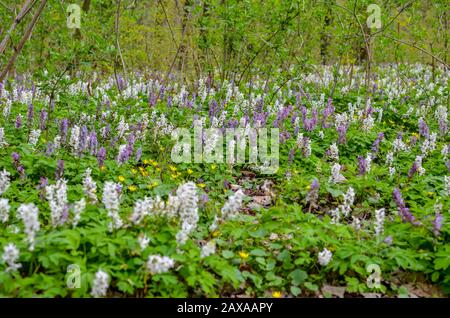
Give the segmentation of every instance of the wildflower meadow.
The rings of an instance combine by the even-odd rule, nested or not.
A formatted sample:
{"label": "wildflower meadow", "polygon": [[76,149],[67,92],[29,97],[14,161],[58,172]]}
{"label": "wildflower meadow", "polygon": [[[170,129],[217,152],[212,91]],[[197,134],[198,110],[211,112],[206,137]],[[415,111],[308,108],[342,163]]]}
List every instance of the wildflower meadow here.
{"label": "wildflower meadow", "polygon": [[[0,83],[0,297],[96,297],[258,297],[281,298],[310,297],[447,297],[450,292],[450,173],[448,27],[438,22],[449,5],[444,1],[399,1],[386,7],[379,3],[381,25],[367,18],[369,1],[332,1],[314,5],[313,1],[245,1],[76,1],[68,10],[68,1],[1,1]],[[394,37],[413,46],[389,40]]]}

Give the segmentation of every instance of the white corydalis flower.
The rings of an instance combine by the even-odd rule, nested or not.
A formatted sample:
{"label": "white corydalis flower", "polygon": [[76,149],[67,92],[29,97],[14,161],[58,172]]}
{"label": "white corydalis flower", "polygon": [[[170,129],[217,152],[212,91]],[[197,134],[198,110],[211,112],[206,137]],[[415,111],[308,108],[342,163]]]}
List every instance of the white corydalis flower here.
{"label": "white corydalis flower", "polygon": [[450,196],[450,176],[444,176],[444,189],[447,196]]}
{"label": "white corydalis flower", "polygon": [[80,128],[78,125],[74,125],[74,127],[72,127],[70,137],[69,143],[71,146],[72,150],[74,154],[78,154],[78,153],[80,149]]}
{"label": "white corydalis flower", "polygon": [[7,144],[5,137],[4,128],[2,127],[0,127],[0,147],[4,147],[8,146],[8,142]]}
{"label": "white corydalis flower", "polygon": [[27,240],[29,244],[29,249],[30,251],[34,250],[36,232],[40,230],[40,225],[38,217],[39,211],[37,207],[32,203],[24,204],[20,205],[17,211],[17,215],[19,219],[23,222],[25,228],[25,232],[27,236]]}
{"label": "white corydalis flower", "polygon": [[29,144],[33,146],[36,146],[37,143],[41,134],[41,130],[40,129],[36,129],[31,131],[29,137]]}
{"label": "white corydalis flower", "polygon": [[84,193],[88,198],[91,204],[95,204],[99,201],[98,200],[96,193],[97,190],[96,183],[92,178],[91,175],[91,169],[87,168],[85,172],[84,177],[82,184],[83,184],[83,191]]}
{"label": "white corydalis flower", "polygon": [[149,244],[150,240],[145,234],[138,236],[138,242],[141,249],[142,250],[144,250]]}
{"label": "white corydalis flower", "polygon": [[325,248],[321,251],[323,252],[319,252],[318,257],[318,261],[321,266],[325,266],[328,265],[332,258],[332,252]]}
{"label": "white corydalis flower", "polygon": [[6,199],[2,198],[1,200],[0,198],[0,222],[5,223],[8,221],[9,217],[10,206],[9,203],[8,199]]}
{"label": "white corydalis flower", "polygon": [[1,195],[9,188],[10,184],[10,180],[9,178],[10,174],[8,171],[4,170],[1,172],[0,173],[0,195]]}
{"label": "white corydalis flower", "polygon": [[174,260],[166,256],[156,255],[150,255],[146,263],[146,269],[149,273],[153,275],[160,274],[167,272],[172,268],[174,267]]}
{"label": "white corydalis flower", "polygon": [[376,210],[375,213],[375,221],[374,225],[375,235],[378,237],[383,233],[384,229],[385,211],[385,210],[383,207],[382,209]]}
{"label": "white corydalis flower", "polygon": [[108,216],[110,217],[112,221],[109,225],[111,231],[122,227],[123,223],[119,215],[120,203],[119,185],[111,181],[107,181],[104,185],[104,189],[103,194],[102,201],[105,207],[108,212]]}
{"label": "white corydalis flower", "polygon": [[132,216],[131,214],[130,220],[132,223],[136,225],[142,222],[142,221],[146,216],[150,214],[153,209],[153,201],[151,198],[145,197],[144,199],[140,199],[136,201],[134,206]]}
{"label": "white corydalis flower", "polygon": [[351,204],[352,206],[355,198],[355,193],[353,188],[351,187],[349,187],[345,195],[344,196],[344,201],[342,205],[341,204],[340,209],[344,216],[346,217],[350,214],[351,210]]}
{"label": "white corydalis flower", "polygon": [[341,171],[341,165],[337,163],[334,163],[331,169],[331,175],[329,179],[329,182],[334,184],[335,183],[339,183],[344,181],[347,179],[341,174],[340,169]]}
{"label": "white corydalis flower", "polygon": [[46,196],[47,200],[48,200],[51,212],[51,222],[54,227],[64,224],[68,217],[68,211],[67,188],[67,180],[59,179],[55,185],[49,185],[45,187]]}
{"label": "white corydalis flower", "polygon": [[244,192],[240,189],[237,191],[232,195],[231,195],[225,203],[221,210],[221,218],[224,220],[231,219],[237,216],[239,211],[240,210],[242,206],[243,200],[245,196]]}
{"label": "white corydalis flower", "polygon": [[93,281],[91,293],[92,296],[97,298],[106,296],[108,287],[109,287],[109,277],[107,273],[101,270],[100,270],[96,272],[95,277]]}
{"label": "white corydalis flower", "polygon": [[339,151],[337,146],[336,143],[334,143],[330,145],[329,150],[329,157],[335,161],[338,161],[339,159]]}
{"label": "white corydalis flower", "polygon": [[17,248],[14,243],[10,243],[4,247],[2,259],[3,261],[7,266],[6,271],[9,272],[15,271],[22,267],[22,265],[18,262],[20,254],[20,252]]}
{"label": "white corydalis flower", "polygon": [[81,216],[81,213],[85,210],[86,204],[86,200],[83,198],[78,201],[76,201],[73,207],[73,217],[72,224],[74,227],[77,226]]}
{"label": "white corydalis flower", "polygon": [[207,257],[215,253],[216,251],[216,245],[214,241],[209,241],[203,246],[201,250],[201,254],[200,257],[203,258]]}
{"label": "white corydalis flower", "polygon": [[181,223],[181,230],[177,233],[176,238],[178,244],[183,245],[187,240],[190,233],[195,230],[199,218],[198,213],[198,203],[197,188],[193,182],[189,182],[182,185],[177,189],[176,194],[179,200],[180,204],[179,211],[179,215]]}

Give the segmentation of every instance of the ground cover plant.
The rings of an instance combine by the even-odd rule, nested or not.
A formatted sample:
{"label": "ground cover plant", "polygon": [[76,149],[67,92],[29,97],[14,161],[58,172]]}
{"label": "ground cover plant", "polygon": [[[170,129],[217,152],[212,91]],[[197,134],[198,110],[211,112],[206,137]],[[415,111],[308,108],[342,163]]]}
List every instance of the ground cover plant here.
{"label": "ground cover plant", "polygon": [[[324,35],[312,35],[303,49],[310,53],[299,59],[295,49],[284,47],[276,35],[295,36],[295,30],[307,27],[296,23],[297,15],[326,23],[326,31],[337,23],[336,36],[339,40],[353,19],[326,21],[330,14],[325,3],[317,13],[277,2],[271,21],[252,1],[225,8],[212,0],[210,11],[185,1],[180,33],[172,34],[174,42],[180,41],[172,61],[163,55],[164,48],[155,48],[151,66],[147,59],[151,54],[140,47],[147,32],[159,34],[170,27],[171,2],[160,1],[155,19],[165,19],[150,32],[134,8],[143,4],[100,1],[91,9],[99,14],[85,23],[100,29],[78,29],[69,34],[73,47],[48,51],[32,36],[21,58],[6,54],[0,44],[1,62],[19,59],[14,69],[8,66],[0,81],[0,297],[446,297],[450,292],[450,202],[449,71],[438,36],[429,62],[407,57],[412,53],[381,40],[379,44],[386,54],[376,50],[369,31],[342,48]],[[271,131],[270,157],[261,156],[261,143],[254,145],[252,135],[266,130]],[[61,19],[58,6],[51,4],[45,13],[48,28]],[[37,25],[34,32],[52,43],[60,41],[63,34],[46,35],[45,27]],[[214,55],[218,34],[224,34],[223,61],[217,62]],[[94,35],[106,33],[101,24],[115,26],[116,40]],[[260,38],[251,31],[269,35],[259,51],[253,47]],[[125,37],[118,34],[120,20],[130,27]],[[239,132],[228,141],[219,137],[229,129]],[[212,26],[214,13],[225,20],[225,25]],[[419,9],[410,3],[399,12],[410,10],[413,18]],[[247,32],[246,20],[263,21]],[[87,16],[91,1],[83,1],[83,12]],[[200,160],[195,160],[193,150],[201,146]],[[425,36],[416,29],[409,37]],[[241,148],[245,161],[236,160]],[[118,40],[126,43],[122,54]],[[250,160],[254,149],[259,160]],[[322,49],[313,54],[314,43]],[[176,156],[187,151],[188,159]],[[353,9],[358,20],[356,0]],[[371,59],[380,55],[378,64]]]}
{"label": "ground cover plant", "polygon": [[[157,77],[145,83],[138,79],[125,84],[120,95],[110,81],[95,84],[73,81],[52,107],[41,92],[40,82],[29,86],[27,79],[2,88],[3,113],[1,134],[2,190],[1,212],[2,220],[3,271],[0,275],[2,294],[10,296],[77,296],[98,295],[186,296],[253,295],[313,295],[323,293],[351,293],[409,294],[418,283],[439,286],[433,293],[445,292],[449,282],[448,208],[449,200],[448,116],[446,106],[448,73],[438,73],[434,84],[427,84],[431,71],[419,65],[405,66],[406,82],[396,80],[396,68],[388,66],[379,69],[380,79],[369,102],[363,103],[356,87],[347,84],[328,100],[326,87],[320,86],[320,77],[312,74],[277,91],[278,107],[268,108],[263,102],[277,89],[255,81],[252,102],[248,101],[237,87],[227,83],[219,87],[201,80],[192,92],[174,82],[162,87]],[[200,122],[218,127],[249,126],[280,128],[280,166],[276,174],[262,175],[255,165],[216,163],[173,163],[169,154],[174,143],[171,133],[175,127],[192,127]],[[80,269],[81,288],[70,289],[66,286],[71,264]],[[381,280],[377,289],[366,282],[376,271],[366,269],[371,263],[379,267]],[[410,80],[423,85],[426,89],[409,86]],[[205,146],[214,142],[213,138],[205,138]]]}

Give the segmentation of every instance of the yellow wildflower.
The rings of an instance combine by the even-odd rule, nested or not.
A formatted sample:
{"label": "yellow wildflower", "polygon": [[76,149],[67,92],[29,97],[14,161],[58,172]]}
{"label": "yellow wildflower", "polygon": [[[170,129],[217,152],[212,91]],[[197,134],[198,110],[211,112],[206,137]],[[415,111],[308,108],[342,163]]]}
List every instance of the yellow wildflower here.
{"label": "yellow wildflower", "polygon": [[137,189],[138,188],[134,185],[130,185],[129,187],[128,185],[128,190],[132,192],[136,191]]}
{"label": "yellow wildflower", "polygon": [[239,256],[244,260],[248,258],[249,256],[249,254],[243,251],[241,251],[240,253],[239,251]]}
{"label": "yellow wildflower", "polygon": [[272,297],[275,298],[280,298],[282,297],[282,293],[278,291],[274,291],[272,294]]}
{"label": "yellow wildflower", "polygon": [[118,178],[119,182],[123,183],[125,180],[125,176],[124,178],[121,174]]}

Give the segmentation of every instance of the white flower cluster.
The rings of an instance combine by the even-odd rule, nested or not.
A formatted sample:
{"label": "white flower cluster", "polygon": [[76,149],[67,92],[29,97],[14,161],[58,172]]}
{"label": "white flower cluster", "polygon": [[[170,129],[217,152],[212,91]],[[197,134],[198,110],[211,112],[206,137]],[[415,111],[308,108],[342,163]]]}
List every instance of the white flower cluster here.
{"label": "white flower cluster", "polygon": [[0,127],[0,147],[4,147],[9,145],[8,144],[5,139],[4,128],[2,127]]}
{"label": "white flower cluster", "polygon": [[92,204],[96,204],[98,200],[96,193],[97,189],[96,188],[96,182],[92,180],[91,173],[91,169],[87,168],[85,172],[83,182],[82,181],[83,187],[83,191],[84,193]]}
{"label": "white flower cluster", "polygon": [[424,157],[425,156],[436,149],[436,143],[437,135],[434,131],[429,137],[428,139],[424,140],[424,141],[421,146],[421,150]]}
{"label": "white flower cluster", "polygon": [[216,245],[214,241],[210,241],[203,245],[203,246],[201,250],[201,254],[200,257],[203,258],[207,257],[215,253],[216,251]]}
{"label": "white flower cluster", "polygon": [[320,252],[319,251],[318,257],[318,261],[321,266],[325,266],[328,265],[332,258],[332,252],[325,248]]}
{"label": "white flower cluster", "polygon": [[109,225],[110,231],[117,229],[122,227],[123,223],[121,219],[119,214],[120,202],[119,185],[110,181],[106,181],[104,187],[102,201],[105,207],[108,212],[108,216],[113,220]]}
{"label": "white flower cluster", "polygon": [[78,125],[74,125],[71,130],[70,138],[69,142],[72,148],[73,153],[76,154],[79,152],[80,144],[80,128]]}
{"label": "white flower cluster", "polygon": [[9,217],[10,206],[9,203],[8,199],[5,199],[1,198],[0,201],[0,222],[5,223],[8,221]]}
{"label": "white flower cluster", "polygon": [[338,161],[339,159],[339,151],[337,146],[336,143],[334,143],[330,145],[329,150],[329,157],[335,161]]}
{"label": "white flower cluster", "polygon": [[4,170],[0,172],[0,195],[1,195],[9,188],[10,184],[9,176],[10,176],[9,172],[5,170]]}
{"label": "white flower cluster", "polygon": [[437,120],[442,134],[444,134],[447,132],[448,126],[448,117],[447,108],[444,106],[441,105],[437,107],[435,111],[435,117]]}
{"label": "white flower cluster", "polygon": [[150,241],[150,240],[145,234],[138,236],[138,242],[141,249],[142,250],[144,250],[148,245]]}
{"label": "white flower cluster", "polygon": [[243,200],[245,196],[244,192],[240,189],[237,191],[232,195],[231,195],[225,203],[221,210],[221,218],[224,220],[231,219],[237,216],[239,211],[240,210],[242,206]]}
{"label": "white flower cluster", "polygon": [[198,214],[198,203],[197,188],[193,182],[187,182],[179,187],[176,192],[180,204],[179,211],[179,215],[181,223],[181,228],[176,237],[177,242],[182,245],[186,242],[190,233],[196,228],[199,217]]}
{"label": "white flower cluster", "polygon": [[383,207],[382,209],[376,210],[375,213],[375,221],[374,228],[376,236],[378,237],[383,233],[384,229],[385,211],[385,210]]}
{"label": "white flower cluster", "polygon": [[35,146],[37,143],[41,134],[41,130],[37,129],[31,131],[29,137],[29,144],[33,146]]}
{"label": "white flower cluster", "polygon": [[59,179],[55,185],[50,185],[46,186],[45,190],[46,194],[46,197],[49,202],[51,213],[51,222],[54,227],[59,225],[63,225],[67,219],[68,208],[67,191],[67,180]]}
{"label": "white flower cluster", "polygon": [[[353,188],[351,187],[350,187],[344,195],[344,200],[343,204],[339,205],[338,207],[331,211],[332,219],[332,223],[335,224],[339,223],[340,219],[342,215],[345,217],[349,216],[349,215],[351,211],[351,204],[352,206],[355,198],[355,193]],[[353,220],[356,222],[359,222],[357,221]]]}
{"label": "white flower cluster", "polygon": [[156,255],[150,255],[146,263],[146,267],[147,271],[153,275],[167,272],[172,268],[174,267],[174,260],[166,256]]}
{"label": "white flower cluster", "polygon": [[341,171],[341,165],[338,163],[334,163],[331,169],[331,175],[329,179],[329,182],[334,184],[335,183],[339,183],[344,181],[347,179],[341,174],[340,169]]}
{"label": "white flower cluster", "polygon": [[19,260],[20,253],[14,243],[10,243],[4,247],[4,252],[2,258],[3,262],[7,265],[6,271],[9,272],[15,271],[22,267],[23,266],[19,263],[16,262]]}
{"label": "white flower cluster", "polygon": [[107,290],[109,286],[109,277],[107,273],[101,270],[100,270],[96,272],[92,287],[91,294],[94,297],[102,297],[106,296]]}
{"label": "white flower cluster", "polygon": [[145,217],[146,216],[150,214],[153,209],[153,201],[151,198],[145,197],[144,199],[140,199],[136,201],[134,206],[132,216],[131,214],[130,221],[135,225],[140,223]]}
{"label": "white flower cluster", "polygon": [[447,196],[450,196],[450,176],[444,176],[444,188]]}
{"label": "white flower cluster", "polygon": [[23,222],[25,229],[25,233],[26,233],[30,251],[34,250],[36,232],[40,230],[40,225],[38,217],[39,211],[37,207],[32,203],[27,204],[21,204],[17,210],[17,215],[19,219]]}
{"label": "white flower cluster", "polygon": [[86,200],[83,198],[78,201],[77,200],[73,206],[73,211],[74,215],[73,217],[72,224],[74,227],[77,226],[78,223],[80,219],[81,214],[84,210],[86,206]]}

